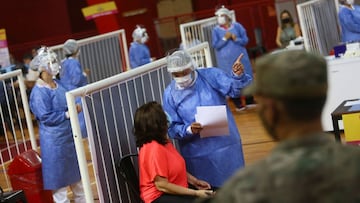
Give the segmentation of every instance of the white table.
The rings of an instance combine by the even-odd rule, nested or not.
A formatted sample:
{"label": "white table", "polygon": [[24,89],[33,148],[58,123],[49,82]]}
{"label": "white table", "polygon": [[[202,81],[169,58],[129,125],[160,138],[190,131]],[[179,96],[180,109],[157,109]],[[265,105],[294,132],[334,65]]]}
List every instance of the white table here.
{"label": "white table", "polygon": [[[345,100],[355,99],[360,98],[360,57],[355,58],[327,58],[328,66],[328,81],[329,85],[327,101],[323,110],[322,117],[322,124],[325,131],[333,131],[332,121],[331,114],[335,109],[338,106]],[[342,123],[339,123],[340,129],[344,129]]]}

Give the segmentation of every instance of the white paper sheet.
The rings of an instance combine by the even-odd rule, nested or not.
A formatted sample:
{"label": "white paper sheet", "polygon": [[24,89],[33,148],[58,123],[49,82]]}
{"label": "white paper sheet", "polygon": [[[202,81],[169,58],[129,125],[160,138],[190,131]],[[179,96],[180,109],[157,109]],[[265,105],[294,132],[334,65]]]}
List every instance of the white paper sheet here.
{"label": "white paper sheet", "polygon": [[201,106],[197,107],[197,113],[195,116],[196,122],[199,122],[202,126],[203,128],[200,133],[200,137],[220,136],[224,136],[229,135],[228,119],[227,118],[226,106],[225,105],[222,105],[218,106]]}
{"label": "white paper sheet", "polygon": [[348,106],[359,105],[360,103],[360,98],[359,100],[349,101],[346,102],[344,106]]}

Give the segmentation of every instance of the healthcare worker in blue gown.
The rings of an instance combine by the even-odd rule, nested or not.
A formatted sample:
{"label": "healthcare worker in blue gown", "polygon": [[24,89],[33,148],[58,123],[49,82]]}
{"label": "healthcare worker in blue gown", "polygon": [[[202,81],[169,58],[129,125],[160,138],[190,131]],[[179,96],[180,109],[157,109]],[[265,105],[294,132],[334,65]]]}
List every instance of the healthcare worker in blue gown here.
{"label": "healthcare worker in blue gown", "polygon": [[[179,140],[179,145],[180,151],[186,162],[187,170],[196,177],[210,183],[212,187],[217,188],[221,186],[235,171],[244,166],[244,161],[240,136],[235,121],[226,101],[226,96],[236,97],[245,86],[249,85],[252,79],[249,75],[244,73],[243,66],[240,61],[240,59],[234,62],[232,76],[217,68],[201,68],[195,69],[195,64],[189,54],[182,50],[175,52],[167,57],[167,70],[172,74],[173,79],[164,92],[163,99],[163,106],[170,118],[170,122],[168,130],[168,134],[170,138]],[[196,108],[199,106],[214,106],[217,105],[226,105],[230,135],[222,135],[211,137],[201,138],[200,135],[202,128],[201,124],[195,121]]]}
{"label": "healthcare worker in blue gown", "polygon": [[354,0],[339,0],[340,4],[341,4],[338,15],[341,28],[341,32],[342,42],[359,42],[360,40],[360,6],[356,5],[354,5]]}
{"label": "healthcare worker in blue gown", "polygon": [[145,43],[147,42],[149,38],[145,28],[143,28],[139,26],[138,25],[132,34],[133,40],[133,41],[130,46],[129,51],[130,65],[132,69],[146,64],[151,62],[153,60],[151,57],[149,49]]}
{"label": "healthcare worker in blue gown", "polygon": [[[74,199],[76,203],[85,202],[85,197],[81,180],[77,157],[72,132],[65,95],[67,89],[57,80],[52,78],[59,73],[59,64],[56,58],[56,54],[46,47],[42,47],[39,51],[37,56],[31,61],[30,66],[33,70],[37,70],[40,74],[38,79],[31,92],[30,99],[30,107],[39,124],[40,147],[42,162],[42,171],[44,190],[53,190],[53,198],[55,202],[69,202],[67,195],[67,186],[69,186],[74,195]],[[76,109],[80,112],[81,108],[79,104]]]}
{"label": "healthcare worker in blue gown", "polygon": [[[83,69],[78,59],[80,54],[80,50],[77,41],[73,39],[68,39],[63,46],[63,52],[65,55],[65,59],[62,60],[60,74],[60,80],[63,85],[68,91],[87,85],[88,83],[87,77],[90,72],[90,69]],[[83,111],[79,113],[79,120],[82,137],[85,138],[87,137],[86,127],[84,115]],[[77,103],[81,103],[80,98],[81,97],[77,97],[76,100]]]}
{"label": "healthcare worker in blue gown", "polygon": [[[245,69],[245,72],[253,78],[253,72],[250,60],[247,51],[245,47],[248,43],[248,39],[245,28],[238,22],[232,22],[230,11],[223,6],[214,13],[217,17],[218,25],[215,26],[212,31],[212,45],[215,50],[215,52],[217,63],[217,67],[225,71],[226,73],[231,74],[232,72],[232,66],[235,61],[240,54],[244,54],[241,61]],[[241,102],[240,97],[233,98],[232,96],[232,100],[236,107],[236,110],[239,111],[244,110],[245,106]],[[246,98],[246,105],[254,105],[254,100],[252,96]]]}

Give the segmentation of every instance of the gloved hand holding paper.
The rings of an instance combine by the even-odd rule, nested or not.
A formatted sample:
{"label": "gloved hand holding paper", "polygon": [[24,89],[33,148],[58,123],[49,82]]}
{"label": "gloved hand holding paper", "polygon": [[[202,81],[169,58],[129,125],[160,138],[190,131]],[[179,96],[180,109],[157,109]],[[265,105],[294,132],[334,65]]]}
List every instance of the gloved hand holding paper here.
{"label": "gloved hand holding paper", "polygon": [[200,133],[200,137],[221,136],[227,136],[229,135],[229,131],[227,115],[227,110],[225,105],[221,105],[217,106],[198,106],[197,109],[197,113],[195,116],[196,122],[199,122],[202,126],[203,128]]}

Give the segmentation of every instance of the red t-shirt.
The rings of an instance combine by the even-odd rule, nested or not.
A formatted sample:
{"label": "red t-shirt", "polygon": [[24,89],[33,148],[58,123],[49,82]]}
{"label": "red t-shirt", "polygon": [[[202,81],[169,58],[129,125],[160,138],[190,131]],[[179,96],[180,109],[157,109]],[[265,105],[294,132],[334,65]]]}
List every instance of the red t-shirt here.
{"label": "red t-shirt", "polygon": [[166,145],[162,145],[155,141],[151,141],[153,142],[145,144],[140,148],[139,155],[139,169],[140,191],[141,197],[145,203],[150,203],[156,199],[164,193],[160,191],[156,188],[154,181],[156,176],[160,176],[168,179],[168,182],[179,185],[184,187],[188,187],[186,169],[185,162],[183,158],[174,147],[171,143],[167,143]]}

